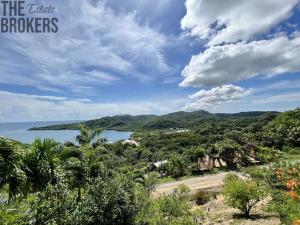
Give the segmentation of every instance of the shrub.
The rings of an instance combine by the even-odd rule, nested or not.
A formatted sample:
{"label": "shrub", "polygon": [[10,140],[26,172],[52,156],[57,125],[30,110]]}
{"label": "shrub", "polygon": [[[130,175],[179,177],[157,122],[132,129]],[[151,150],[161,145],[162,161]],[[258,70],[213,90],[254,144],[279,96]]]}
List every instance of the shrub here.
{"label": "shrub", "polygon": [[244,169],[244,172],[250,175],[252,179],[254,179],[260,182],[268,182],[271,176],[270,170],[268,168],[260,167],[249,167]]}
{"label": "shrub", "polygon": [[272,200],[269,208],[268,208],[271,212],[275,212],[279,214],[281,218],[281,221],[285,224],[297,224],[300,218],[300,163],[297,164],[283,163],[272,166],[270,171],[271,175],[271,179],[269,179],[270,186],[272,187],[271,196],[272,194]]}
{"label": "shrub", "polygon": [[202,205],[206,203],[211,199],[212,195],[211,193],[203,190],[201,190],[197,191],[192,197],[192,201],[193,199],[197,205]]}
{"label": "shrub", "polygon": [[201,222],[204,216],[204,213],[202,209],[192,210],[191,206],[189,203],[189,189],[185,186],[179,186],[172,194],[161,196],[157,199],[149,199],[149,204],[140,211],[136,219],[136,224],[159,225],[197,225],[196,220]]}
{"label": "shrub", "polygon": [[273,198],[271,203],[268,208],[269,211],[278,213],[280,216],[282,221],[286,224],[291,224],[299,219],[300,219],[300,200],[295,198],[294,198],[285,192],[277,190],[273,192],[272,197]]}
{"label": "shrub", "polygon": [[225,199],[225,200],[228,205],[238,209],[241,210],[245,217],[249,217],[251,209],[267,194],[266,187],[262,185],[259,185],[256,181],[248,180],[244,180],[238,177],[238,176],[234,174],[230,174],[225,177],[224,183],[223,192]]}
{"label": "shrub", "polygon": [[256,154],[256,156],[260,161],[264,163],[271,162],[277,160],[280,156],[280,152],[275,150],[275,149],[267,147],[262,147],[258,148],[258,150]]}
{"label": "shrub", "polygon": [[188,174],[189,173],[188,169],[187,162],[184,160],[178,155],[174,155],[170,158],[169,163],[169,167],[171,175],[175,178],[178,178]]}
{"label": "shrub", "polygon": [[240,157],[241,151],[241,146],[233,140],[228,139],[217,143],[216,145],[216,149],[220,158],[225,161],[228,167],[235,167],[237,162],[238,162]]}

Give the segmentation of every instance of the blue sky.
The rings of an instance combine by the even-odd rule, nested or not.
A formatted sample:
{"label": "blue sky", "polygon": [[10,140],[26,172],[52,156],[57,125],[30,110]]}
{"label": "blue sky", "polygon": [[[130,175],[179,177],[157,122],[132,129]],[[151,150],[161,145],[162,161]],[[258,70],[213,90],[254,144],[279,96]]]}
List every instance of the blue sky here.
{"label": "blue sky", "polygon": [[119,114],[162,114],[182,110],[192,111],[201,109],[213,112],[235,112],[255,110],[273,110],[282,111],[299,107],[300,99],[300,0],[253,0],[249,1],[215,0],[110,0],[103,1],[89,0],[67,0],[62,3],[52,0],[37,1],[44,4],[53,4],[56,8],[56,15],[59,19],[59,32],[52,34],[0,34],[0,121],[81,120]]}

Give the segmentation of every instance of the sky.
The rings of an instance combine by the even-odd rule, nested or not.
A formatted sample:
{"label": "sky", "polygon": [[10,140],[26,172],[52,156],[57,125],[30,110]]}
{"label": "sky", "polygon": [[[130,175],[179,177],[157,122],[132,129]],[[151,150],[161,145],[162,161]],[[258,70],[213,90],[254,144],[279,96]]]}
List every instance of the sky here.
{"label": "sky", "polygon": [[45,0],[39,1],[31,0],[40,4],[55,6],[55,15],[59,20],[59,31],[55,33],[34,34],[30,33],[0,33],[0,122],[33,121],[84,120],[120,114],[164,114],[180,110],[188,111],[203,110],[228,113],[261,110],[283,111],[300,107],[300,0],[158,0],[67,0],[63,1]]}

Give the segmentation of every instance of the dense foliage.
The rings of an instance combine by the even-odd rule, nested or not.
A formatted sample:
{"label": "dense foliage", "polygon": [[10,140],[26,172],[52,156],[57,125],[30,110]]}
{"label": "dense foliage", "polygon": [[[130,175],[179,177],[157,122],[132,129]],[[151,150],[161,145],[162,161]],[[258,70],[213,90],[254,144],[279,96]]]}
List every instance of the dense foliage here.
{"label": "dense foliage", "polygon": [[262,168],[250,170],[249,172],[254,179],[267,184],[270,191],[269,194],[271,195],[272,199],[269,205],[268,210],[279,214],[284,224],[298,224],[300,221],[300,162],[292,163],[281,162],[273,165],[269,168]]}
{"label": "dense foliage", "polygon": [[[215,167],[227,169],[237,169],[251,165],[275,162],[292,149],[294,154],[300,154],[299,133],[300,109],[281,113],[263,113],[257,112],[237,114],[210,114],[204,111],[191,113],[179,112],[162,116],[146,116],[134,117],[128,116],[108,117],[104,120],[111,122],[101,128],[118,127],[124,129],[130,127],[140,129],[131,136],[136,142],[124,142],[108,143],[105,139],[100,138],[101,130],[98,125],[103,122],[89,124],[92,129],[82,124],[79,128],[81,134],[76,137],[77,143],[57,143],[50,139],[36,139],[30,146],[0,137],[0,224],[105,224],[110,225],[137,224],[141,225],[176,224],[194,224],[203,217],[202,211],[193,211],[189,201],[189,191],[184,187],[179,188],[172,194],[155,198],[150,196],[160,178],[172,178],[179,179],[184,176],[214,171]],[[253,206],[268,192],[272,197],[269,210],[278,213],[287,224],[299,219],[299,165],[280,165],[267,171],[261,170],[251,171],[252,181],[245,181],[235,177],[228,178],[225,182],[224,191],[228,204],[240,209],[248,216]],[[200,192],[193,197],[197,204],[204,204],[210,197]],[[109,125],[117,118],[117,125]],[[281,207],[272,207],[281,203]]]}
{"label": "dense foliage", "polygon": [[[268,114],[268,112],[248,112],[229,114],[220,113],[214,114],[201,110],[200,111],[190,112],[185,112],[181,111],[160,116],[150,115],[140,115],[136,116],[126,115],[120,115],[109,117],[105,117],[98,119],[86,121],[82,123],[90,128],[94,129],[100,127],[104,129],[125,130],[137,131],[138,130],[159,130],[173,128],[185,128],[189,129],[198,127],[204,123],[206,125],[214,123],[224,122],[226,125],[236,120],[237,125],[241,121],[254,122],[256,118]],[[33,130],[44,129],[51,129],[55,130],[68,129],[78,129],[78,126],[80,123],[73,123],[71,124],[65,124],[42,127],[36,128],[32,128]],[[277,112],[269,112],[273,115],[277,115]]]}

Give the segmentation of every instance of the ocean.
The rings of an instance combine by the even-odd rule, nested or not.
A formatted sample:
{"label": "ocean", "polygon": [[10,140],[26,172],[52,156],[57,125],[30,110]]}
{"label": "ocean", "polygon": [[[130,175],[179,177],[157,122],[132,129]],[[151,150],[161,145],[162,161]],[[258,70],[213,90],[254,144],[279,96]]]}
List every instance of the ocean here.
{"label": "ocean", "polygon": [[[50,122],[18,122],[4,123],[0,123],[0,136],[10,138],[19,141],[23,143],[32,143],[35,138],[52,138],[56,141],[62,143],[68,141],[75,142],[75,137],[80,133],[76,130],[44,130],[30,131],[27,129],[34,127],[38,127],[51,125],[67,123],[78,122],[79,121],[52,121]],[[104,130],[100,136],[107,138],[109,142],[115,142],[123,139],[125,140],[129,138],[132,132],[119,131],[111,130]]]}

